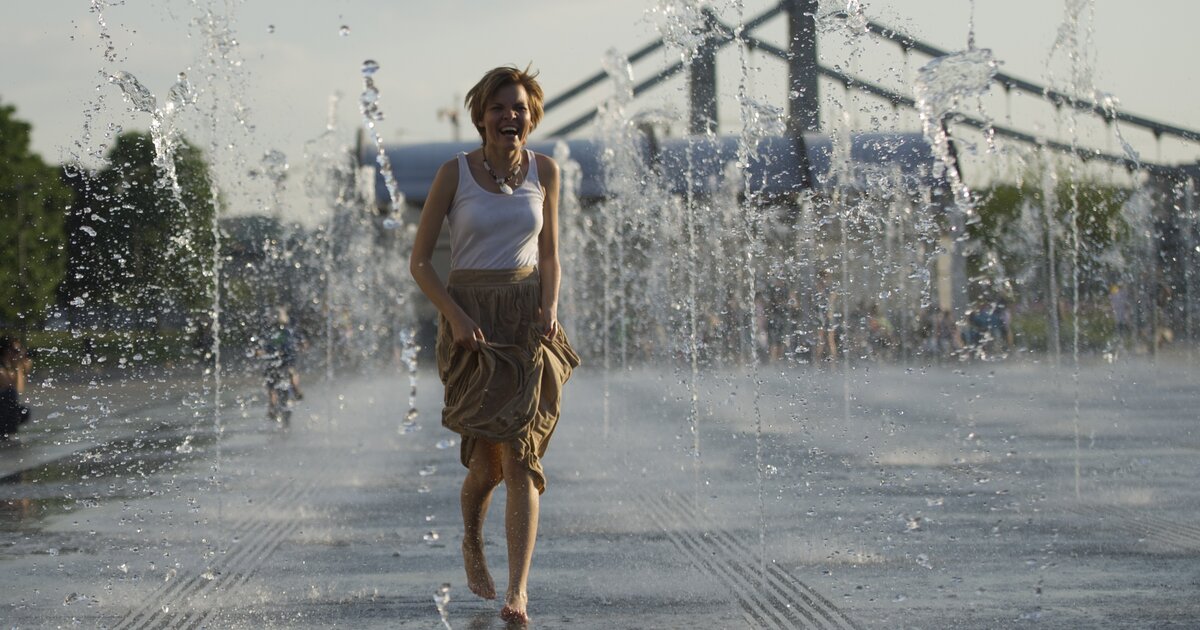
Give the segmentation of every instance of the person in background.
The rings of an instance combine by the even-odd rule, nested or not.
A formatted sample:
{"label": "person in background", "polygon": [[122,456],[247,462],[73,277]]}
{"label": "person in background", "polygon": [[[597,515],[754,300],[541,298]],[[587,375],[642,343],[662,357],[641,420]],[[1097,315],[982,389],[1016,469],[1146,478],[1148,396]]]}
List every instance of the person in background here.
{"label": "person in background", "polygon": [[1127,345],[1133,330],[1131,308],[1126,290],[1121,284],[1115,283],[1109,287],[1109,298],[1112,315],[1114,322],[1114,328],[1118,343],[1123,347]]}
{"label": "person in background", "polygon": [[297,364],[299,351],[306,341],[291,324],[287,309],[283,307],[277,307],[275,325],[263,336],[264,352],[269,364],[267,368],[267,381],[266,385],[272,410],[278,403],[279,393],[275,382],[280,379],[287,379],[297,400],[303,399],[303,394],[300,388]]}
{"label": "person in background", "polygon": [[24,393],[28,373],[32,368],[32,361],[19,340],[14,337],[4,336],[0,338],[0,439],[5,439],[16,433],[19,426],[30,420],[30,409],[21,404],[21,397]]}
{"label": "person in background", "polygon": [[947,358],[960,351],[965,343],[950,309],[941,309],[935,324],[936,345],[939,358]]}
{"label": "person in background", "polygon": [[814,302],[816,325],[816,340],[812,348],[812,364],[819,364],[823,361],[834,362],[838,357],[838,337],[841,332],[842,316],[838,292],[832,285],[832,272],[828,269],[822,269],[816,276]]}
{"label": "person in background", "polygon": [[[486,73],[464,99],[473,123],[482,138],[482,146],[449,159],[438,170],[425,203],[409,261],[412,278],[440,312],[436,352],[439,375],[446,389],[442,425],[462,436],[460,458],[468,470],[460,496],[464,527],[462,551],[469,589],[478,596],[492,600],[497,594],[484,554],[483,527],[493,490],[503,480],[507,490],[505,512],[509,580],[500,616],[509,623],[529,621],[527,582],[536,538],[541,495],[547,483],[541,462],[560,413],[562,387],[580,361],[557,321],[560,274],[558,251],[559,168],[551,158],[525,149],[527,138],[541,119],[543,93],[533,74],[513,67],[498,67]],[[432,256],[444,221],[449,224],[451,269],[445,285],[432,266]]]}

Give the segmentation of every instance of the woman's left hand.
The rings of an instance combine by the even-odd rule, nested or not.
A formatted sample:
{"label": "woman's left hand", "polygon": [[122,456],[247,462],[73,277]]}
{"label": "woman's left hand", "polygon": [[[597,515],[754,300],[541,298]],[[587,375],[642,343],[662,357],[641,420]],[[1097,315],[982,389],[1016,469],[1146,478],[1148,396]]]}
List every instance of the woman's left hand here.
{"label": "woman's left hand", "polygon": [[540,323],[540,328],[543,335],[547,338],[552,338],[556,336],[558,331],[557,307],[555,306],[548,309],[544,308],[540,309],[539,315]]}

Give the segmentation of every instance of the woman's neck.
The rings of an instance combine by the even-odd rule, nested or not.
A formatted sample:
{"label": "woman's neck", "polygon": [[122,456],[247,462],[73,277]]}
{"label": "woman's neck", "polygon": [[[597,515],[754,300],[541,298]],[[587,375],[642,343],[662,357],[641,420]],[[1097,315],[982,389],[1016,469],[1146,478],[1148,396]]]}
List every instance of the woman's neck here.
{"label": "woman's neck", "polygon": [[497,147],[482,146],[483,155],[492,166],[497,169],[498,174],[500,171],[509,172],[520,166],[522,158],[521,155],[522,149],[518,147],[511,150],[495,148]]}

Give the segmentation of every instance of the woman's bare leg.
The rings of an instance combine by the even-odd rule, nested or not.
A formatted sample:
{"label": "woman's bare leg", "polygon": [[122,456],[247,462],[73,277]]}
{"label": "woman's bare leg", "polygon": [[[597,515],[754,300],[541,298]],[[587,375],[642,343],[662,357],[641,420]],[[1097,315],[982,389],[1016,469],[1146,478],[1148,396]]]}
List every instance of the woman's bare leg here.
{"label": "woman's bare leg", "polygon": [[462,550],[469,589],[478,596],[487,599],[494,599],[496,595],[494,583],[487,566],[483,544],[483,527],[493,491],[502,479],[501,451],[498,445],[478,439],[469,460],[468,472],[464,480],[460,496],[464,527]]}
{"label": "woman's bare leg", "polygon": [[528,620],[527,607],[528,603],[527,582],[537,533],[540,501],[539,493],[533,479],[533,475],[512,446],[506,444],[503,448],[503,475],[507,492],[505,524],[508,550],[509,579],[502,616],[509,620]]}

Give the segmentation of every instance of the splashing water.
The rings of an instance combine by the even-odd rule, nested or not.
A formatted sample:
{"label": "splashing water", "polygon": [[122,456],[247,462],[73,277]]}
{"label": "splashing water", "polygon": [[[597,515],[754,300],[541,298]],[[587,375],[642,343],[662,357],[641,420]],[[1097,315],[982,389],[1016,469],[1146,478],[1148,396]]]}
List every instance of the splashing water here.
{"label": "splashing water", "polygon": [[443,626],[448,630],[452,630],[449,621],[449,612],[448,607],[450,600],[450,595],[451,585],[443,582],[435,592],[433,598]]}
{"label": "splashing water", "polygon": [[702,3],[695,0],[659,0],[658,5],[646,11],[646,18],[653,23],[663,38],[665,45],[670,49],[677,52],[683,62],[688,63],[695,59],[707,39],[708,22]]}
{"label": "splashing water", "polygon": [[[389,193],[390,202],[388,212],[382,223],[383,229],[394,230],[403,227],[403,213],[405,198],[396,180],[378,125],[385,118],[379,106],[379,91],[374,82],[374,77],[381,67],[371,58],[363,62],[361,69],[365,88],[360,96],[360,106],[365,126],[370,134],[376,149],[376,161]],[[420,348],[416,343],[416,331],[409,325],[400,332],[400,341],[402,348],[402,359],[408,371],[410,389],[409,408],[402,422],[401,431],[415,430],[417,415],[416,401],[417,387],[417,354]],[[403,306],[408,310],[408,322],[416,322],[413,301],[402,297]],[[409,230],[403,235],[412,237],[416,226],[409,226]]]}
{"label": "splashing water", "polygon": [[919,69],[914,90],[922,122],[923,132],[937,158],[945,169],[945,175],[952,187],[957,205],[969,214],[971,192],[961,177],[960,169],[946,125],[948,116],[958,111],[966,99],[978,99],[987,93],[997,72],[998,63],[989,49],[973,49],[935,58]]}
{"label": "splashing water", "polygon": [[1096,90],[1094,100],[1103,108],[1106,118],[1111,121],[1113,132],[1123,151],[1134,163],[1134,170],[1142,170],[1142,161],[1139,152],[1127,141],[1122,132],[1116,116],[1119,100],[1112,94]]}
{"label": "splashing water", "polygon": [[364,82],[364,89],[360,96],[360,107],[366,127],[377,150],[376,160],[390,196],[389,216],[384,219],[384,228],[395,229],[401,226],[404,197],[395,178],[391,163],[386,151],[384,141],[376,125],[385,118],[379,106],[379,91],[374,82],[374,76],[380,67],[376,61],[369,59],[363,62],[361,69]]}
{"label": "splashing water", "polygon": [[126,99],[133,107],[135,111],[153,114],[157,108],[157,99],[135,76],[125,71],[118,71],[108,77],[110,82],[118,86],[122,91]]}
{"label": "splashing water", "polygon": [[154,94],[133,75],[125,71],[117,71],[108,77],[109,81],[120,88],[125,99],[132,107],[134,112],[151,113],[150,131],[155,149],[155,164],[160,174],[160,185],[171,190],[178,204],[183,208],[182,189],[179,183],[175,163],[176,154],[182,143],[180,132],[175,119],[186,107],[195,103],[196,94],[185,73],[179,73],[176,83],[169,89],[166,101],[161,109]]}
{"label": "splashing water", "polygon": [[289,166],[286,155],[282,152],[276,149],[272,149],[265,152],[261,161],[263,166],[263,172],[273,184],[280,185],[286,177]]}
{"label": "splashing water", "polygon": [[401,362],[407,371],[409,382],[409,393],[408,402],[409,408],[402,421],[399,430],[402,435],[413,432],[420,428],[417,422],[419,415],[417,406],[418,382],[418,355],[420,348],[415,339],[415,330],[410,327],[400,332],[402,345]]}
{"label": "splashing water", "polygon": [[99,28],[99,36],[105,47],[103,55],[106,60],[113,63],[117,60],[116,49],[111,35],[108,31],[108,26],[105,20],[103,12],[110,6],[107,0],[91,0],[90,11],[96,14],[97,24]]}
{"label": "splashing water", "polygon": [[270,149],[265,152],[261,160],[261,172],[271,184],[270,208],[276,218],[280,218],[282,210],[280,198],[289,168],[288,160],[284,153],[276,149]]}
{"label": "splashing water", "polygon": [[825,35],[841,33],[845,35],[847,39],[852,41],[866,34],[868,30],[869,19],[866,14],[866,7],[861,0],[846,0],[845,7],[841,9],[836,9],[820,15],[815,16],[817,32]]}
{"label": "splashing water", "polygon": [[624,106],[633,100],[634,94],[634,80],[632,67],[627,57],[615,48],[610,48],[602,58],[602,67],[614,84],[612,101],[617,105]]}

